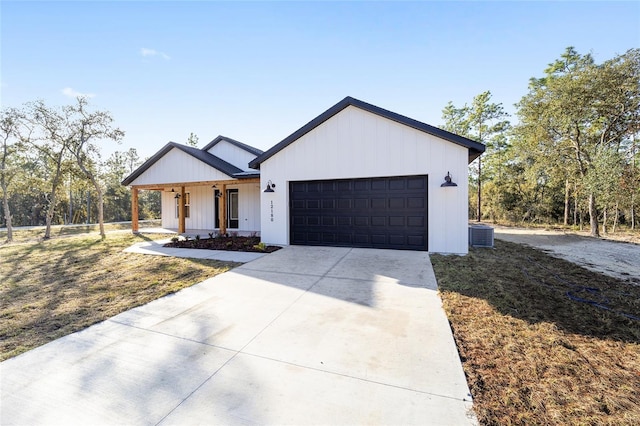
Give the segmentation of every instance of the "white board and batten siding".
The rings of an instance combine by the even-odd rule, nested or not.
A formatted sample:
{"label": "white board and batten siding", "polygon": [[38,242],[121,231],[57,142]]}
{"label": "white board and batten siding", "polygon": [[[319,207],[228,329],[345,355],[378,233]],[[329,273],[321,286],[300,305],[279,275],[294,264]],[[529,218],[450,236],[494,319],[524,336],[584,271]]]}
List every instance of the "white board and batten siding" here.
{"label": "white board and batten siding", "polygon": [[[214,189],[209,186],[201,186],[191,187],[187,186],[184,191],[190,193],[190,217],[185,218],[186,229],[215,230],[215,206]],[[239,185],[227,185],[227,189],[238,189],[239,225],[238,231],[255,232],[260,232],[260,192],[258,183]],[[178,229],[178,219],[176,215],[176,207],[175,192],[170,192],[171,188],[166,188],[162,193],[162,224],[163,228]],[[236,229],[228,229],[233,232]]]}
{"label": "white board and batten siding", "polygon": [[256,171],[249,168],[248,163],[257,157],[255,155],[228,142],[223,139],[207,151],[210,153],[245,171]]}
{"label": "white board and batten siding", "polygon": [[227,180],[232,178],[227,175],[213,168],[207,164],[188,154],[176,148],[173,148],[135,179],[130,185],[138,185],[189,182],[221,180]]}
{"label": "white board and batten siding", "polygon": [[[265,187],[268,180],[276,184],[276,191],[272,193],[262,193],[261,206],[262,211],[261,230],[262,241],[272,244],[289,244],[289,182],[308,180],[428,175],[428,248],[430,252],[467,254],[468,248],[468,201],[467,196],[468,148],[458,145],[353,106],[349,106],[262,163],[261,168],[261,187]],[[453,180],[459,187],[440,187],[447,172],[451,173]]]}

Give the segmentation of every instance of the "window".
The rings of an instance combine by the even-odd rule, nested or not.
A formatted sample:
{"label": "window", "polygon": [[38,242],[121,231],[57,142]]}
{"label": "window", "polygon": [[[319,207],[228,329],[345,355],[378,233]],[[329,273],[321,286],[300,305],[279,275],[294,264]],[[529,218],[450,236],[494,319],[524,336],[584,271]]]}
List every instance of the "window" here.
{"label": "window", "polygon": [[[186,191],[185,196],[185,218],[189,218],[190,216],[190,193]],[[176,218],[179,218],[179,214],[180,200],[179,198],[175,198],[176,204],[175,212]]]}

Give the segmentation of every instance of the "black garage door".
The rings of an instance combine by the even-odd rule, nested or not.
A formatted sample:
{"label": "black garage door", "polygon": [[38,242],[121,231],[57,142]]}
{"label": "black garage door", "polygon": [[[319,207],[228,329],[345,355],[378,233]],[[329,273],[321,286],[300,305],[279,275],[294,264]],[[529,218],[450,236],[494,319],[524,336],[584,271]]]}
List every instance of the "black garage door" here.
{"label": "black garage door", "polygon": [[290,182],[290,244],[402,249],[419,250],[427,250],[427,175],[377,178],[312,181]]}

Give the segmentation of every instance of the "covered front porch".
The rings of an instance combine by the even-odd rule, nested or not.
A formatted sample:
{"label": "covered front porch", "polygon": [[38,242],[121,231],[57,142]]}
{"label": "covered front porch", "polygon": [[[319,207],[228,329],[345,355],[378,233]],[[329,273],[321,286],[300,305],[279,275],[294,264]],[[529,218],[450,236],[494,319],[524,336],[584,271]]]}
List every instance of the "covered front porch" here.
{"label": "covered front porch", "polygon": [[[260,226],[260,179],[255,176],[242,179],[215,180],[194,182],[171,182],[160,184],[153,184],[131,185],[132,197],[132,232],[139,233],[138,219],[139,215],[139,207],[138,202],[140,190],[150,190],[161,191],[162,215],[162,226],[157,232],[206,237],[210,233],[225,234],[229,232],[235,232],[241,235],[259,234]],[[149,228],[144,230],[149,233]]]}

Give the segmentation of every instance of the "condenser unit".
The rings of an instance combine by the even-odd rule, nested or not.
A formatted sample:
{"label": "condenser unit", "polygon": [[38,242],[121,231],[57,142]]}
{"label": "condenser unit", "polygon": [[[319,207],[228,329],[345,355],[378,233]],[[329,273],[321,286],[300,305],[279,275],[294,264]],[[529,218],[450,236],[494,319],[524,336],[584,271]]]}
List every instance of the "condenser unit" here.
{"label": "condenser unit", "polygon": [[494,247],[494,230],[492,227],[484,225],[473,225],[469,227],[469,244],[473,247]]}

